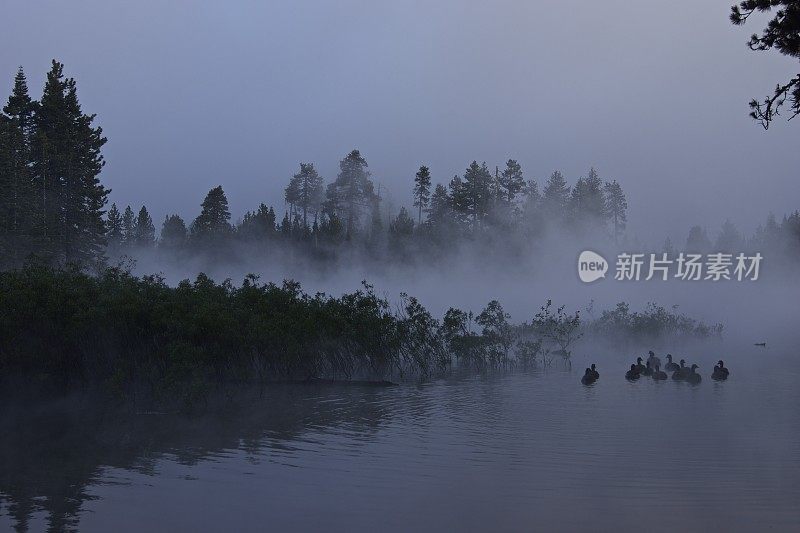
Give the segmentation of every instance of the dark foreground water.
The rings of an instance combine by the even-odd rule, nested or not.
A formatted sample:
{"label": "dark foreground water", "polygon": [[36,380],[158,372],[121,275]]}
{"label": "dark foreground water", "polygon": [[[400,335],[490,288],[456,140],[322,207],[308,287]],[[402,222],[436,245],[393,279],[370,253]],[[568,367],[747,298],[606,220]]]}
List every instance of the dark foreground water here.
{"label": "dark foreground water", "polygon": [[[381,388],[314,386],[270,387],[263,396],[222,412],[191,418],[174,415],[111,416],[80,403],[4,412],[0,472],[0,530],[161,531],[616,531],[800,531],[800,363],[791,348],[764,348],[711,349],[707,354],[686,357],[701,364],[704,380],[698,387],[673,381],[627,383],[623,378],[628,355],[598,357],[601,380],[589,388],[578,381],[588,358],[576,356],[571,374],[555,364],[550,370],[444,380],[428,384]],[[720,353],[725,353],[733,376],[723,384],[707,378]]]}

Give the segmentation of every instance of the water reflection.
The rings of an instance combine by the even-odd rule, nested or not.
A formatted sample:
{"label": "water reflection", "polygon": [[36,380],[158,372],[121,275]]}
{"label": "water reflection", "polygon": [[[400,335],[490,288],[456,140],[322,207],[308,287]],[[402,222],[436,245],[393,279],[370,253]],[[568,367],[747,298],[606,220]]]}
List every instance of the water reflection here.
{"label": "water reflection", "polygon": [[204,461],[217,460],[231,450],[241,450],[255,458],[268,448],[278,456],[299,449],[304,431],[348,428],[355,444],[375,433],[388,413],[386,406],[379,400],[380,390],[368,388],[320,386],[275,386],[263,391],[247,393],[224,408],[204,415],[189,417],[177,414],[133,414],[115,409],[98,409],[96,398],[72,398],[24,408],[5,408],[2,418],[2,459],[0,463],[0,493],[6,514],[12,519],[16,531],[28,531],[28,521],[34,513],[43,511],[47,517],[47,530],[55,532],[77,530],[82,505],[93,498],[86,488],[102,481],[102,470],[109,467],[155,476],[157,463],[166,457],[180,465],[192,466]]}
{"label": "water reflection", "polygon": [[[725,355],[733,375],[726,383],[705,380],[697,387],[684,382],[624,381],[628,355],[612,353],[600,360],[601,380],[587,388],[579,383],[581,373],[558,370],[478,376],[384,389],[319,386],[278,386],[239,398],[236,404],[201,416],[132,416],[91,408],[88,399],[23,409],[7,408],[3,415],[0,485],[3,501],[0,529],[67,531],[221,530],[374,530],[378,523],[382,530],[585,530],[640,529],[645,523],[649,530],[795,530],[800,520],[800,430],[798,381],[800,366],[789,350]],[[708,375],[719,354],[692,357]],[[577,359],[573,367],[581,370],[591,361]]]}

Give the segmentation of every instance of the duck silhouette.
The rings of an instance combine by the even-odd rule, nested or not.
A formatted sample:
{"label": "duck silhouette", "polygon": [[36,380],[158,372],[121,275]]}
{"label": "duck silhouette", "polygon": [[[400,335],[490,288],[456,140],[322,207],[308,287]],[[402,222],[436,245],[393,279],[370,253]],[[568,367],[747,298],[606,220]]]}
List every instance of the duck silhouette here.
{"label": "duck silhouette", "polygon": [[644,364],[642,363],[643,359],[641,357],[637,357],[636,362],[635,368],[637,372],[641,373],[640,374],[644,372],[646,368]]}
{"label": "duck silhouette", "polygon": [[656,365],[652,376],[653,380],[666,380],[667,376],[666,372],[660,370],[660,365]]}
{"label": "duck silhouette", "polygon": [[661,362],[660,358],[656,356],[654,352],[652,350],[648,352],[649,354],[647,361],[651,367],[651,368],[655,368],[656,366],[660,366]]}
{"label": "duck silhouette", "polygon": [[684,379],[688,382],[693,384],[697,384],[701,382],[701,375],[695,372],[699,365],[693,364],[689,369]]}
{"label": "duck silhouette", "polygon": [[718,381],[726,380],[729,375],[729,369],[725,368],[722,360],[720,360],[716,366],[715,364],[711,378]]}
{"label": "duck silhouette", "polygon": [[652,376],[653,374],[653,369],[651,365],[649,360],[646,364],[644,371],[641,373],[645,376]]}
{"label": "duck silhouette", "polygon": [[591,364],[591,370],[595,380],[600,378],[599,372],[596,370],[596,366],[595,364]]}
{"label": "duck silhouette", "polygon": [[689,369],[685,367],[685,360],[681,359],[678,368],[673,372],[672,377],[673,380],[685,380],[687,375],[688,375]]}
{"label": "duck silhouette", "polygon": [[596,378],[594,373],[591,368],[586,368],[585,373],[581,379],[581,383],[585,385],[589,385],[594,383],[595,382],[597,378]]}
{"label": "duck silhouette", "polygon": [[672,359],[672,355],[668,353],[666,356],[668,362],[667,363],[665,367],[666,372],[667,371],[672,372],[679,369],[679,365],[673,362]]}
{"label": "duck silhouette", "polygon": [[625,375],[626,379],[631,380],[635,380],[639,379],[640,375],[635,364],[632,364],[630,368],[631,369],[627,371]]}

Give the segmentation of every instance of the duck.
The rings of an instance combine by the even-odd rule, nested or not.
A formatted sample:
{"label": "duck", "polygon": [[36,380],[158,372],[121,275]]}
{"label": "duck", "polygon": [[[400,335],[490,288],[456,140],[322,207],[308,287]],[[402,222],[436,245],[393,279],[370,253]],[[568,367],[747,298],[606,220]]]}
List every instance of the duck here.
{"label": "duck", "polygon": [[656,365],[652,376],[653,380],[665,380],[667,379],[667,375],[665,371],[660,370],[660,365]]}
{"label": "duck", "polygon": [[640,374],[635,364],[632,364],[630,368],[631,369],[627,371],[625,375],[626,379],[631,380],[635,380],[639,379],[640,375]]}
{"label": "duck", "polygon": [[645,366],[642,362],[644,360],[640,357],[637,357],[636,362],[637,362],[635,366],[637,372],[642,373],[644,372],[646,367]]}
{"label": "duck", "polygon": [[667,363],[664,370],[672,372],[673,371],[678,370],[679,366],[679,365],[673,362],[672,359],[672,354],[667,353],[666,357],[668,362]]}
{"label": "duck", "polygon": [[655,368],[656,366],[660,366],[661,362],[660,358],[656,356],[654,352],[652,350],[648,352],[649,356],[647,360],[647,364],[648,362],[652,368]]}
{"label": "duck", "polygon": [[591,368],[586,368],[585,373],[581,379],[581,383],[584,385],[588,385],[593,384],[596,380],[598,378],[596,378],[594,373]]}
{"label": "duck", "polygon": [[716,366],[715,364],[711,378],[718,381],[727,380],[729,373],[729,369],[725,368],[722,360],[720,360]]}
{"label": "duck", "polygon": [[643,372],[642,372],[644,376],[652,376],[653,374],[653,369],[651,366],[650,361],[648,361],[645,368]]}
{"label": "duck", "polygon": [[701,380],[701,375],[695,372],[699,365],[693,364],[689,369],[684,379],[690,383],[694,384],[698,384]]}
{"label": "duck", "polygon": [[596,366],[595,364],[591,364],[591,370],[595,380],[599,379],[600,376],[598,371],[596,370]]}
{"label": "duck", "polygon": [[688,373],[689,369],[685,367],[685,360],[681,359],[677,369],[673,372],[672,377],[673,380],[685,380]]}

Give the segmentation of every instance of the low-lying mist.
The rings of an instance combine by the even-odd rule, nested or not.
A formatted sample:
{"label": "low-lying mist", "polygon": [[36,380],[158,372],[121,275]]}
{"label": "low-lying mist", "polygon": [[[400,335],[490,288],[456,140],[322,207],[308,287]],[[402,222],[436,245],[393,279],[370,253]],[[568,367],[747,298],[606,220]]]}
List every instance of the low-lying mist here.
{"label": "low-lying mist", "polygon": [[[548,298],[589,318],[626,301],[633,310],[643,310],[648,303],[655,303],[707,322],[724,324],[726,336],[737,335],[758,340],[778,334],[793,334],[791,324],[800,311],[800,289],[797,282],[797,265],[783,254],[766,252],[757,280],[743,279],[690,281],[675,279],[646,281],[646,268],[639,281],[615,279],[615,262],[618,252],[661,253],[647,248],[617,247],[607,239],[576,239],[572,235],[551,233],[531,246],[497,240],[453,243],[435,258],[376,256],[355,246],[340,250],[333,260],[319,261],[298,249],[277,244],[267,247],[245,243],[236,243],[226,249],[226,253],[178,254],[156,248],[136,251],[134,256],[117,257],[117,262],[138,275],[161,274],[169,284],[196,277],[201,272],[218,281],[228,279],[239,285],[246,275],[254,274],[263,282],[298,281],[307,293],[323,292],[335,296],[358,289],[363,281],[369,282],[381,296],[396,304],[403,292],[415,297],[436,316],[442,316],[450,306],[477,312],[491,300],[498,300],[513,318],[520,321],[529,319]],[[598,251],[610,264],[604,278],[591,283],[582,283],[577,275],[578,256],[582,250]]]}

